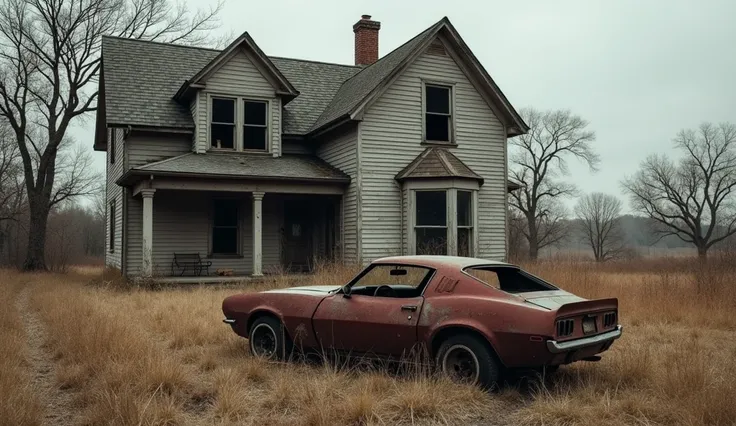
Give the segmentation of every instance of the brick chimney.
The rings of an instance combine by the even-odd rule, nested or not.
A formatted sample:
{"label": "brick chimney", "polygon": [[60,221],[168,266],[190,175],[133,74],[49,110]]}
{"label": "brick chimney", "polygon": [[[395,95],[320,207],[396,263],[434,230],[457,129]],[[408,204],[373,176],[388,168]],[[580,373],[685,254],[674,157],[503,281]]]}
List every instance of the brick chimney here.
{"label": "brick chimney", "polygon": [[378,58],[378,35],[380,28],[380,22],[371,20],[371,15],[362,15],[360,20],[352,26],[355,34],[355,65],[369,65],[375,62]]}

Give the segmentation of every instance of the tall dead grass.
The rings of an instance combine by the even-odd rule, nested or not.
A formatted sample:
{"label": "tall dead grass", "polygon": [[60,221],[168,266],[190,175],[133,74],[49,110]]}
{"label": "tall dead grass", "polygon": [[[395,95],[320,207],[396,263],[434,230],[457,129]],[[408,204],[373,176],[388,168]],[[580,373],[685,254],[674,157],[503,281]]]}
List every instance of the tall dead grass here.
{"label": "tall dead grass", "polygon": [[398,375],[378,369],[328,364],[266,363],[249,356],[245,343],[221,323],[221,302],[225,296],[239,292],[297,285],[345,283],[359,271],[360,267],[319,264],[317,273],[296,278],[277,273],[256,284],[160,288],[156,291],[112,286],[88,286],[84,276],[38,275],[32,300],[47,328],[50,349],[57,363],[57,382],[75,397],[75,406],[85,424],[279,424],[302,425],[367,424],[530,424],[534,425],[703,424],[733,424],[736,412],[736,294],[733,290],[735,273],[727,263],[709,262],[709,266],[652,265],[599,265],[558,261],[528,265],[532,272],[584,297],[618,297],[625,334],[598,363],[579,363],[561,369],[556,375],[526,387],[504,389],[501,393],[489,394],[470,387],[454,385],[423,370]]}
{"label": "tall dead grass", "polygon": [[19,274],[14,271],[0,269],[0,402],[0,425],[36,425],[40,423],[40,415],[41,407],[33,389],[31,380],[32,374],[31,367],[28,361],[28,350],[26,337],[20,315],[16,307],[18,297],[24,286],[29,284],[30,278]]}

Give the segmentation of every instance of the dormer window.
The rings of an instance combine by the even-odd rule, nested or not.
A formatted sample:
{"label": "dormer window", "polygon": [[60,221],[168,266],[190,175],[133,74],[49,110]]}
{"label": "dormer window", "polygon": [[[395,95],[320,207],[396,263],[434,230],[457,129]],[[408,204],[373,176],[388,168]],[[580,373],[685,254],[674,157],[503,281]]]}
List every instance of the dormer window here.
{"label": "dormer window", "polygon": [[235,99],[217,98],[212,98],[212,109],[210,133],[211,145],[214,148],[234,149],[236,137],[235,112]]}
{"label": "dormer window", "polygon": [[452,86],[439,85],[428,83],[424,85],[424,138],[426,142],[453,143],[453,123]]}
{"label": "dormer window", "polygon": [[252,101],[246,100],[243,102],[244,106],[243,144],[243,149],[248,150],[267,150],[267,136],[268,132],[267,115],[267,102],[259,101]]}
{"label": "dormer window", "polygon": [[241,97],[228,98],[211,96],[210,129],[210,146],[214,149],[225,149],[245,151],[268,151],[269,146],[268,101],[245,99]]}

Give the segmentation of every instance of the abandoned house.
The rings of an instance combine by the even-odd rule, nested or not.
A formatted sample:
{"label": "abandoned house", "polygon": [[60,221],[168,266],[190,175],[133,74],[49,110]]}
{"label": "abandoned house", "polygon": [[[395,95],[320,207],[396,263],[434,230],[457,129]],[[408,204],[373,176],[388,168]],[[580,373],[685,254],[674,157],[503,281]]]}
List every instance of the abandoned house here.
{"label": "abandoned house", "polygon": [[188,264],[197,275],[225,268],[237,275],[259,275],[277,270],[308,270],[316,259],[334,259],[361,264],[381,256],[428,253],[462,255],[501,260],[506,256],[506,192],[514,186],[507,179],[507,139],[529,129],[446,17],[379,59],[379,23],[366,14],[353,27],[355,42],[355,65],[346,65],[268,56],[246,31],[222,51],[110,37],[102,39],[102,63],[94,150],[107,152],[107,213],[106,264],[127,276],[180,275]]}

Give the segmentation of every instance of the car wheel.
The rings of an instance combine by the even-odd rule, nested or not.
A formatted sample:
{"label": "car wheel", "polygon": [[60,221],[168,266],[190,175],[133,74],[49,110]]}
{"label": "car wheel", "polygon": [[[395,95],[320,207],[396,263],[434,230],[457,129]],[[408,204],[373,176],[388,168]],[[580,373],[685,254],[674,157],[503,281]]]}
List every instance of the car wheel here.
{"label": "car wheel", "polygon": [[500,375],[500,364],[495,355],[485,342],[475,336],[464,334],[448,338],[442,343],[438,351],[436,362],[441,372],[455,382],[467,384],[478,385],[485,389],[490,389],[498,382]]}
{"label": "car wheel", "polygon": [[278,319],[268,316],[257,318],[253,323],[249,331],[249,344],[251,352],[255,357],[267,360],[283,360],[288,354],[285,349],[289,349],[287,338],[284,331],[283,326]]}

